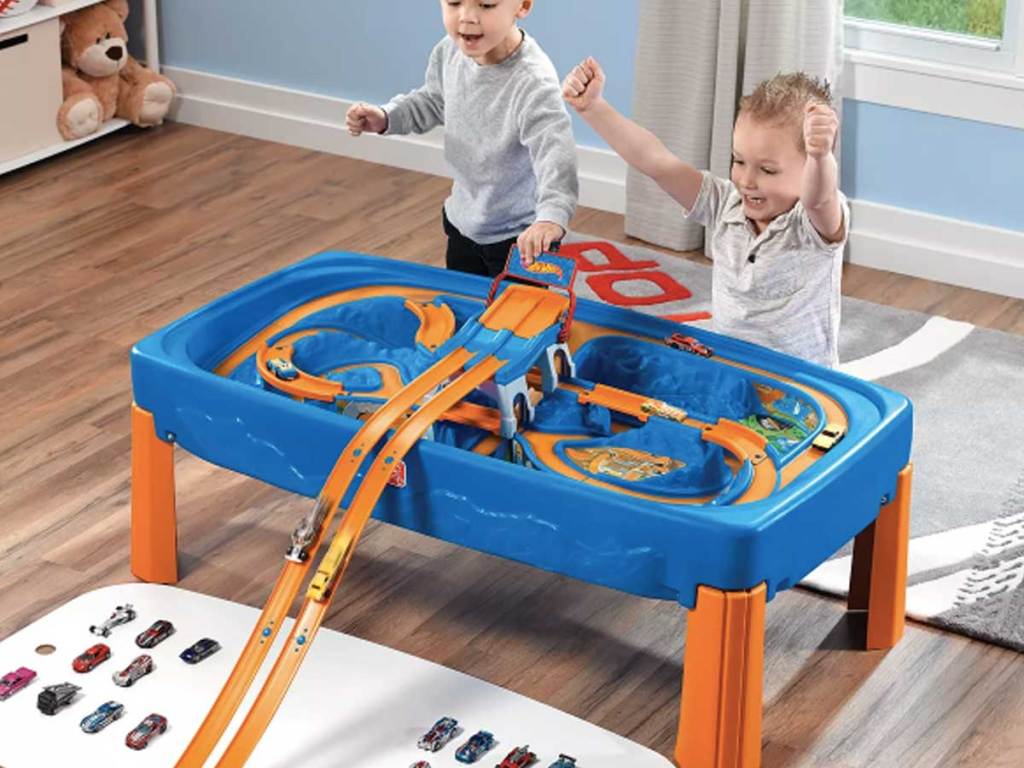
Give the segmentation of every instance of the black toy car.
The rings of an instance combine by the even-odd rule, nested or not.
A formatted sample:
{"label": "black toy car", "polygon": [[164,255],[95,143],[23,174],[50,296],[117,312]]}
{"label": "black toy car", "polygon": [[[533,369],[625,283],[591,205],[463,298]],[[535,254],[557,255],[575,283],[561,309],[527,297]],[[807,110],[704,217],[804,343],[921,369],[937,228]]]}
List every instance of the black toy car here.
{"label": "black toy car", "polygon": [[51,716],[56,714],[59,709],[72,703],[81,687],[65,682],[45,687],[39,694],[37,700],[37,708],[43,713]]}
{"label": "black toy car", "polygon": [[172,622],[161,619],[155,622],[147,629],[138,635],[135,640],[136,645],[141,648],[152,648],[176,632]]}
{"label": "black toy car", "polygon": [[220,649],[220,645],[216,640],[209,638],[202,638],[180,654],[180,658],[187,663],[192,664],[196,664],[207,658]]}

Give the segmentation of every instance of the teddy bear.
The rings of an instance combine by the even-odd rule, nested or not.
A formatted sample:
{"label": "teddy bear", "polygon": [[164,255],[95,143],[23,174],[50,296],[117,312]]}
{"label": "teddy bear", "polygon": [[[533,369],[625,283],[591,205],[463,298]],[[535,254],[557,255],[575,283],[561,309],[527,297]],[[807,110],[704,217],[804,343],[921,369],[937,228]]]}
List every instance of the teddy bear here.
{"label": "teddy bear", "polygon": [[128,54],[125,22],[129,13],[128,0],[107,0],[61,17],[62,80],[64,101],[58,113],[58,129],[66,140],[78,139],[96,132],[102,123],[116,116],[143,127],[160,124],[169,110],[175,91],[172,81],[160,74],[147,69]]}

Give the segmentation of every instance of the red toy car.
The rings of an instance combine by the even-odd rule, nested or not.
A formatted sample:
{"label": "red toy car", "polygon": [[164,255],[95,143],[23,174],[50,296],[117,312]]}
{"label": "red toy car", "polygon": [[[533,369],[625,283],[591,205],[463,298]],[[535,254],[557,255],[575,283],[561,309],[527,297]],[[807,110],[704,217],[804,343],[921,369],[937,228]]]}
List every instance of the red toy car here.
{"label": "red toy car", "polygon": [[34,671],[25,667],[19,667],[19,668],[3,676],[0,680],[0,701],[5,700],[27,686],[38,674]]}
{"label": "red toy car", "polygon": [[153,713],[148,716],[126,736],[125,742],[127,746],[133,749],[138,750],[144,749],[149,743],[154,736],[164,733],[167,729],[167,719],[161,715]]}
{"label": "red toy car", "polygon": [[497,768],[524,768],[533,764],[537,759],[535,753],[529,751],[529,745],[521,747],[517,747],[510,752],[499,765]]}
{"label": "red toy car", "polygon": [[111,653],[110,649],[107,645],[100,643],[91,647],[73,660],[72,667],[76,672],[83,673],[89,672],[98,665],[110,658]]}
{"label": "red toy car", "polygon": [[675,349],[688,352],[705,357],[711,357],[713,353],[712,349],[701,343],[694,338],[677,332],[664,339],[665,343],[669,346]]}

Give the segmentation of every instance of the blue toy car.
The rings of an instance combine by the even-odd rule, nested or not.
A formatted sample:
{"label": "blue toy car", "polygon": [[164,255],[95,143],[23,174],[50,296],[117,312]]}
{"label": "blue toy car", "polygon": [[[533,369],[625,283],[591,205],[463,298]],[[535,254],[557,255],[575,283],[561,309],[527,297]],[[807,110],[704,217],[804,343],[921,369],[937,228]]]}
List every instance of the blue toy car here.
{"label": "blue toy car", "polygon": [[286,381],[290,381],[298,378],[299,372],[290,361],[284,358],[277,357],[267,360],[266,364],[269,371],[273,373],[278,378]]}
{"label": "blue toy car", "polygon": [[558,759],[548,767],[550,768],[576,768],[576,758],[563,754],[559,754]]}
{"label": "blue toy car", "polygon": [[202,638],[180,654],[180,658],[187,663],[192,664],[196,664],[210,656],[221,648],[220,644],[216,640],[209,638]]}
{"label": "blue toy car", "polygon": [[80,723],[81,730],[87,733],[95,733],[101,730],[119,718],[124,714],[124,705],[115,701],[108,701],[103,704],[92,713],[83,718]]}
{"label": "blue toy car", "polygon": [[479,731],[460,747],[459,747],[455,755],[457,761],[464,763],[474,763],[486,752],[494,746],[495,742],[494,736],[490,732],[484,731]]}

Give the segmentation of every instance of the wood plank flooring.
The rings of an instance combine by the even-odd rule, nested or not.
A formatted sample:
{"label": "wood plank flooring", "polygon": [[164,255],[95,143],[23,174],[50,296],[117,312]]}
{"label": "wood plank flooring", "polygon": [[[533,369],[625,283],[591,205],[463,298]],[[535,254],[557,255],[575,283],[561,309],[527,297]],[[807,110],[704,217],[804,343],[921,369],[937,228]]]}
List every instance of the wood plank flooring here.
{"label": "wood plank flooring", "polygon": [[[0,437],[0,638],[86,590],[131,579],[128,568],[130,345],[144,335],[227,291],[325,248],[349,249],[440,266],[444,258],[439,210],[448,188],[447,180],[173,123],[152,132],[129,130],[0,179],[0,389],[5,415]],[[641,599],[564,578],[372,522],[326,625],[506,686],[671,755],[676,725],[686,613],[674,604]],[[890,653],[855,651],[863,627],[836,600],[790,589],[769,605],[765,681],[764,767],[832,767],[1024,766],[1024,656],[916,624]],[[176,462],[183,587],[259,607],[270,590],[287,535],[309,502],[178,453]],[[843,289],[851,296],[946,316],[1024,335],[1024,302],[847,265]],[[599,237],[624,240],[621,216],[583,209],[573,228]]]}

